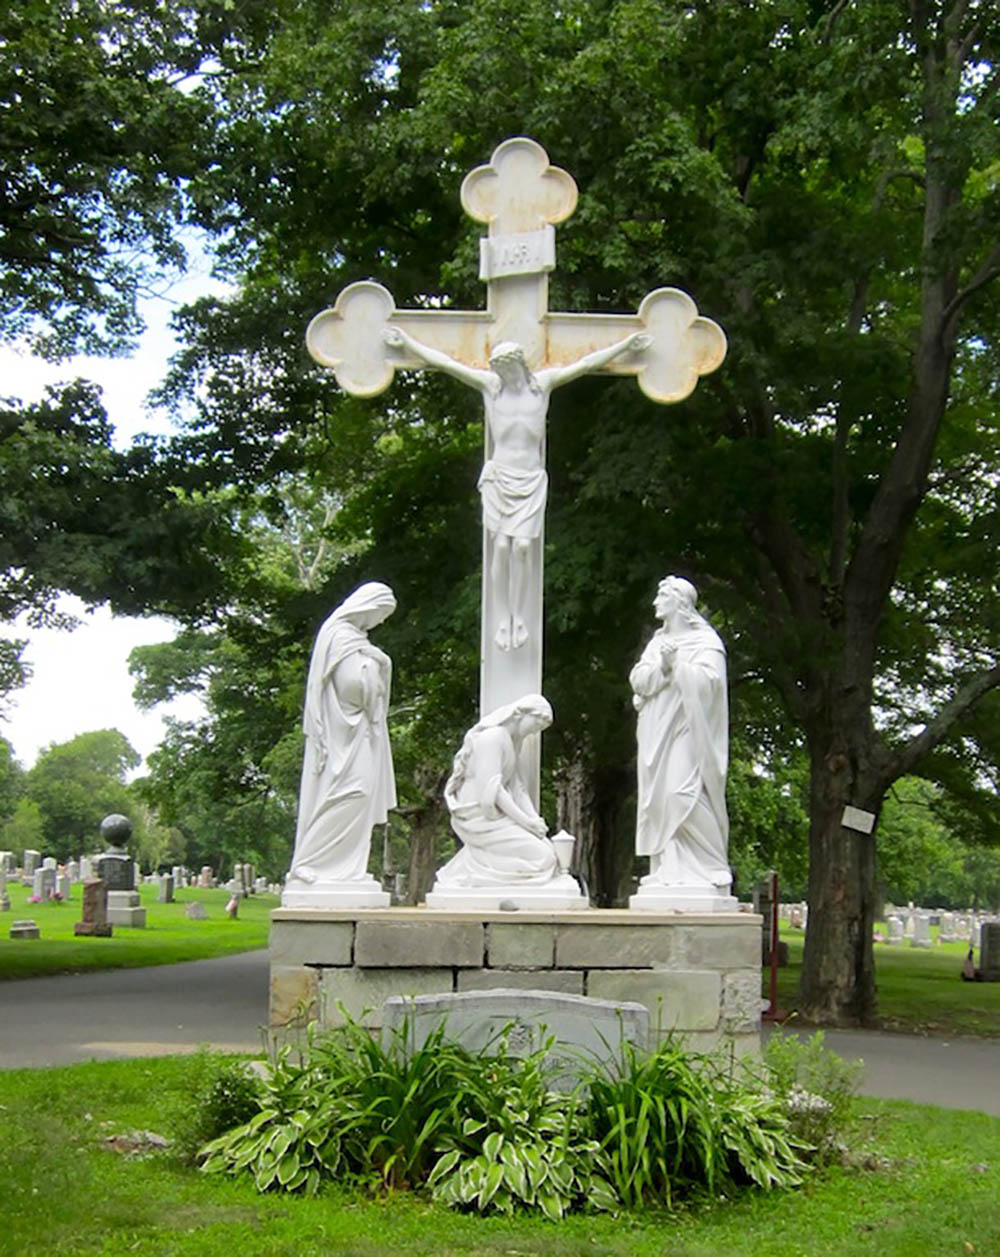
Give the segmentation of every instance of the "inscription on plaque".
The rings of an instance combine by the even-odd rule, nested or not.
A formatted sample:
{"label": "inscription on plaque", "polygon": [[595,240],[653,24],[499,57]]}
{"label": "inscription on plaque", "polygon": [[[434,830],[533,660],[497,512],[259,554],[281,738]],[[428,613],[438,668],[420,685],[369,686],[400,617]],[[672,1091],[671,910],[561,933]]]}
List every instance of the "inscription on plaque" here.
{"label": "inscription on plaque", "polygon": [[530,232],[496,236],[480,239],[480,278],[484,280],[511,275],[536,273],[552,270],[555,266],[555,232],[552,224],[547,224],[542,230]]}

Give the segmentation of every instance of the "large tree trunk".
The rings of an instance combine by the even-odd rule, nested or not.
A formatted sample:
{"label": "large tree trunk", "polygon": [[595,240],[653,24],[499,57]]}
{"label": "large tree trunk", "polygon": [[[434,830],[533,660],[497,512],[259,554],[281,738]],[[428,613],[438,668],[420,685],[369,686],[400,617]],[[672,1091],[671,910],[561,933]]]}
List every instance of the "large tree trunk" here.
{"label": "large tree trunk", "polygon": [[582,877],[594,906],[606,907],[624,905],[630,892],[634,857],[633,835],[625,829],[625,802],[634,783],[634,770],[617,767],[590,768],[580,756],[561,768],[556,775],[557,801],[557,828],[564,828],[578,838],[572,869]]}
{"label": "large tree trunk", "polygon": [[825,740],[811,747],[810,855],[807,932],[799,995],[800,1012],[811,1021],[832,1025],[872,1025],[878,1017],[872,937],[876,899],[875,874],[875,836],[842,825],[844,806],[851,805],[878,816],[884,792],[875,781],[867,751],[858,748],[867,738]]}
{"label": "large tree trunk", "polygon": [[410,846],[405,901],[409,905],[416,905],[424,900],[434,881],[439,861],[438,853],[443,835],[448,829],[448,814],[442,803],[435,800],[411,812]]}

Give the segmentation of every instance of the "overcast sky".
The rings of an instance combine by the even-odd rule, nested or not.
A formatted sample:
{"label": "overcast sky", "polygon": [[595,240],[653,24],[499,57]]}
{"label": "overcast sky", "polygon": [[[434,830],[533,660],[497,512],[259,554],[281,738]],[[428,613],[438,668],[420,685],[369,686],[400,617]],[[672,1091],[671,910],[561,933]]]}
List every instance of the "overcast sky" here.
{"label": "overcast sky", "polygon": [[[133,704],[126,657],[133,646],[170,640],[177,630],[164,619],[137,620],[111,617],[105,607],[88,614],[77,600],[67,600],[66,609],[81,615],[84,624],[72,633],[0,625],[0,635],[31,639],[25,654],[34,671],[28,686],[10,696],[0,723],[0,735],[12,743],[16,756],[25,767],[31,767],[40,748],[95,729],[118,728],[144,757],[160,742],[165,714],[192,717],[201,712],[200,704],[193,698],[143,714]],[[214,289],[205,259],[196,254],[192,271],[160,297],[147,300],[142,307],[147,326],[139,351],[130,359],[75,358],[54,366],[14,349],[0,347],[0,393],[30,401],[41,398],[46,386],[84,376],[104,389],[104,403],[116,431],[116,444],[125,445],[140,432],[163,432],[170,426],[164,416],[146,408],[146,394],[161,380],[175,343],[168,322],[176,307]]]}

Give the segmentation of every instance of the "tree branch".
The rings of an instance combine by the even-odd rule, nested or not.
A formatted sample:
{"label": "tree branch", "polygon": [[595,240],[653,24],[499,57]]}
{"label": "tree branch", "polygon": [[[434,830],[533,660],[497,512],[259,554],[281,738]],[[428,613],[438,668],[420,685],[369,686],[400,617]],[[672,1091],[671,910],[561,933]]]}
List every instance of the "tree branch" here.
{"label": "tree branch", "polygon": [[929,722],[922,731],[889,757],[889,767],[893,780],[911,772],[921,759],[934,750],[947,736],[956,724],[981,698],[1000,685],[1000,666],[996,666],[970,677]]}
{"label": "tree branch", "polygon": [[967,285],[954,295],[943,311],[941,320],[944,337],[950,336],[954,329],[954,323],[963,304],[975,293],[1000,276],[1000,243],[997,243]]}

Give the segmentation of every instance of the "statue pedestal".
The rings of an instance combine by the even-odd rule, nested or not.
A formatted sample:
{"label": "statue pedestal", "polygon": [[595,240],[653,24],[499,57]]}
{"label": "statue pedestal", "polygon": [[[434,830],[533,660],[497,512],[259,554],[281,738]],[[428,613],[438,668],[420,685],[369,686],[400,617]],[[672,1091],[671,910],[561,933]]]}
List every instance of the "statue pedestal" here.
{"label": "statue pedestal", "polygon": [[435,885],[426,897],[427,909],[457,912],[488,912],[493,913],[526,911],[556,912],[581,911],[589,909],[589,901],[582,893],[575,879],[565,873],[544,884],[500,887],[467,888]]}
{"label": "statue pedestal", "polygon": [[368,877],[356,882],[325,883],[319,881],[310,885],[296,879],[284,886],[281,896],[281,906],[285,908],[351,911],[357,909],[383,909],[391,906],[391,897],[374,878]]}
{"label": "statue pedestal", "polygon": [[344,1013],[372,1029],[383,1026],[383,1005],[389,997],[448,994],[489,990],[550,992],[645,1005],[650,1017],[650,1047],[671,1032],[695,1051],[731,1046],[738,1056],[759,1053],[761,1003],[760,916],[744,913],[641,913],[620,909],[480,911],[397,907],[386,910],[328,911],[282,907],[271,913],[269,1025],[276,1041],[294,1037],[306,1022],[317,1021],[321,1029],[342,1024]]}
{"label": "statue pedestal", "polygon": [[699,886],[677,885],[641,884],[636,893],[629,898],[629,909],[638,912],[648,912],[733,913],[738,911],[738,902],[736,898],[717,887],[709,885]]}

